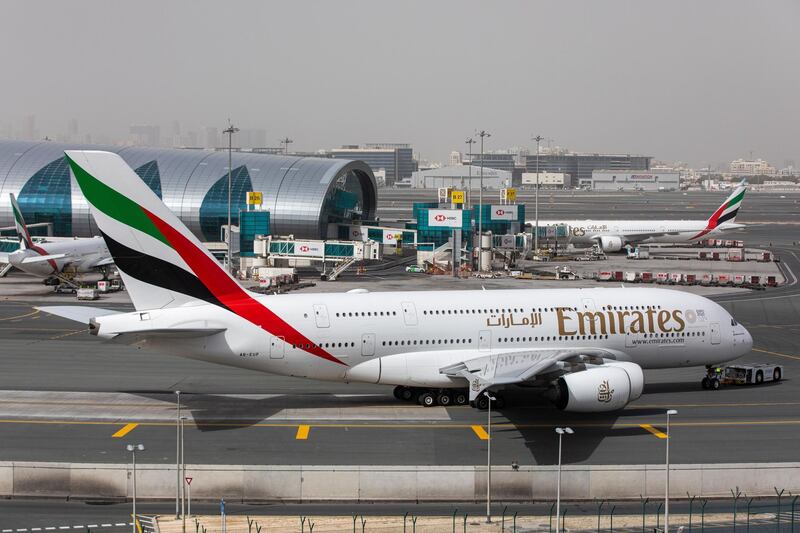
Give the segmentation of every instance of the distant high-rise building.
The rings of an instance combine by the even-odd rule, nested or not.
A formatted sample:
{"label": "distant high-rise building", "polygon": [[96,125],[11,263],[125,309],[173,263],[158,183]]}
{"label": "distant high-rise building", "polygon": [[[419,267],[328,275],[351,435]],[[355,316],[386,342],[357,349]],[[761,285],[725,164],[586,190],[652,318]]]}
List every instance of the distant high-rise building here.
{"label": "distant high-rise building", "polygon": [[768,176],[774,176],[777,170],[766,161],[759,158],[755,160],[750,160],[738,159],[731,162],[729,166],[730,174],[734,176],[755,176],[759,175]]}
{"label": "distant high-rise building", "polygon": [[67,123],[67,138],[69,142],[80,142],[78,120],[75,118],[70,118]]}
{"label": "distant high-rise building", "polygon": [[206,126],[201,128],[200,139],[200,145],[205,148],[215,148],[220,146],[219,130],[215,127],[210,126]]}
{"label": "distant high-rise building", "polygon": [[448,166],[455,166],[462,165],[462,156],[461,152],[457,151],[451,151],[448,160]]}
{"label": "distant high-rise building", "polygon": [[332,157],[359,160],[365,162],[375,172],[383,169],[386,173],[386,184],[390,186],[399,180],[410,177],[413,172],[419,167],[413,157],[413,150],[409,144],[395,143],[368,143],[362,146],[358,145],[345,145],[338,149],[334,149],[329,152]]}
{"label": "distant high-rise building", "polygon": [[26,115],[22,121],[19,138],[23,140],[38,140],[38,132],[36,126],[36,119],[35,115]]}
{"label": "distant high-rise building", "polygon": [[160,145],[160,127],[156,125],[144,124],[135,124],[130,126],[129,131],[129,140],[132,145],[137,146],[150,146],[154,147]]}

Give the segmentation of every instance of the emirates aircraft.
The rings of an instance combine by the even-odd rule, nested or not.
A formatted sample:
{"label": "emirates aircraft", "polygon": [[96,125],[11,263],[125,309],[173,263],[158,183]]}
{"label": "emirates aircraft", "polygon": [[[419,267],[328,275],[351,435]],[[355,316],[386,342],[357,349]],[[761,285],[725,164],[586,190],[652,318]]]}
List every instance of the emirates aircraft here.
{"label": "emirates aircraft", "polygon": [[4,264],[0,269],[0,275],[4,275],[13,267],[33,275],[58,283],[62,282],[71,284],[97,281],[107,278],[108,268],[113,264],[113,260],[102,238],[70,238],[34,243],[14,195],[9,194],[16,228],[20,241],[20,249],[10,253],[0,253],[0,263]]}
{"label": "emirates aircraft", "polygon": [[[539,226],[564,225],[569,226],[570,244],[587,245],[599,244],[604,252],[616,252],[629,245],[656,243],[693,243],[705,238],[715,237],[724,232],[745,227],[745,225],[734,223],[746,191],[746,184],[744,180],[715,211],[707,220],[539,220]],[[527,224],[535,224],[533,220]]]}
{"label": "emirates aircraft", "polygon": [[508,386],[537,388],[558,407],[567,411],[594,412],[617,410],[641,396],[644,384],[643,369],[712,365],[737,358],[749,352],[753,343],[749,332],[719,305],[700,296],[670,290],[617,288],[539,290],[371,292],[362,289],[336,294],[257,295],[242,288],[137,176],[117,154],[91,151],[66,151],[69,163],[119,270],[134,305],[134,312],[119,312],[91,307],[44,307],[40,310],[88,324],[91,333],[101,338],[133,343],[184,357],[282,375],[333,381],[393,384],[398,398],[415,399],[424,406],[470,403],[484,409],[487,389],[498,395]]}

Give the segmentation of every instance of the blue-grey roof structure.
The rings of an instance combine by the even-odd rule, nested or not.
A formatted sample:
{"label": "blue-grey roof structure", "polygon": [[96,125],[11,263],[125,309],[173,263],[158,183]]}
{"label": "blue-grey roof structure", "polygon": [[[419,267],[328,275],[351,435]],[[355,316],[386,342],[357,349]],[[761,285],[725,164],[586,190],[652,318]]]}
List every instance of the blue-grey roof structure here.
{"label": "blue-grey roof structure", "polygon": [[[119,154],[164,202],[202,241],[220,241],[220,226],[227,221],[228,153],[186,149],[100,146],[47,142],[0,141],[0,227],[14,225],[8,193],[15,193],[27,223],[52,222],[55,236],[89,236],[97,233],[86,203],[64,158],[64,151],[71,149],[108,150]],[[355,220],[373,220],[378,196],[374,174],[364,162],[351,160],[232,152],[232,216],[234,225],[238,224],[238,211],[246,209],[245,196],[248,191],[263,192],[263,207],[270,210],[272,234],[317,239],[336,237],[339,223],[348,224]]]}

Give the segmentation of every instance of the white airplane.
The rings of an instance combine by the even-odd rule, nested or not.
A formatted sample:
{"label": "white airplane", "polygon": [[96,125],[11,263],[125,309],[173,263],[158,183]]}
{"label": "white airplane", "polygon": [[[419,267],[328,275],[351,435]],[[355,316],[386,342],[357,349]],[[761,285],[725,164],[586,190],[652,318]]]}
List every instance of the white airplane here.
{"label": "white airplane", "polygon": [[75,283],[98,281],[104,279],[108,273],[108,267],[114,263],[102,237],[61,239],[50,242],[34,242],[30,234],[14,195],[10,193],[10,198],[17,232],[20,240],[20,249],[10,253],[0,253],[0,263],[4,264],[0,273],[4,276],[12,266],[33,275],[58,282]]}
{"label": "white airplane", "polygon": [[[707,220],[539,220],[539,226],[568,225],[570,235],[570,244],[587,245],[599,244],[604,252],[617,252],[627,245],[654,243],[692,243],[704,238],[714,237],[723,232],[746,227],[734,222],[746,191],[746,183],[743,181]],[[527,224],[534,225],[536,221],[528,221]]]}
{"label": "white airplane", "polygon": [[259,295],[243,289],[117,154],[92,151],[66,151],[68,161],[120,271],[134,305],[133,313],[78,306],[40,307],[42,311],[85,323],[100,338],[132,343],[184,357],[282,375],[342,382],[393,384],[398,398],[416,398],[423,406],[471,403],[484,409],[487,389],[496,394],[508,386],[537,387],[561,409],[579,412],[600,412],[620,409],[641,395],[644,384],[643,369],[714,365],[737,358],[749,352],[753,343],[749,332],[719,305],[701,296],[671,290],[618,288],[538,290],[371,292],[362,289],[336,294]]}

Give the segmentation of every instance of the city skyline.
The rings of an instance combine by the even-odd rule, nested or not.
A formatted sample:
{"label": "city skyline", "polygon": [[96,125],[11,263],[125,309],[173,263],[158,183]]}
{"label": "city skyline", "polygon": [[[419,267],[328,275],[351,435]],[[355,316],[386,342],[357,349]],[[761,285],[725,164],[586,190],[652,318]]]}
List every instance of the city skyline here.
{"label": "city skyline", "polygon": [[[793,128],[800,120],[800,107],[796,102],[800,73],[795,66],[800,37],[793,29],[800,7],[791,1],[777,1],[764,11],[745,2],[675,2],[656,6],[611,0],[602,4],[510,2],[504,11],[475,2],[408,3],[398,10],[367,2],[273,5],[238,1],[223,12],[210,3],[139,3],[135,8],[89,1],[79,10],[67,5],[32,2],[10,4],[0,38],[7,70],[22,78],[5,86],[6,97],[0,107],[0,137],[9,138],[19,129],[56,139],[63,133],[78,134],[81,142],[118,142],[129,137],[131,125],[158,125],[164,138],[173,136],[170,125],[177,121],[186,132],[207,129],[221,131],[229,119],[273,147],[286,135],[294,139],[293,150],[306,151],[370,142],[409,142],[421,159],[445,161],[475,129],[485,128],[494,134],[487,149],[534,145],[529,137],[537,133],[575,151],[649,154],[659,159],[688,161],[693,167],[713,166],[752,154],[781,167],[783,161],[800,159]],[[351,24],[353,12],[383,22],[380,28]],[[36,21],[38,30],[33,41],[14,20]],[[279,20],[301,21],[302,31]],[[23,124],[30,115],[36,116],[33,129]],[[23,42],[25,54],[10,53]]]}

